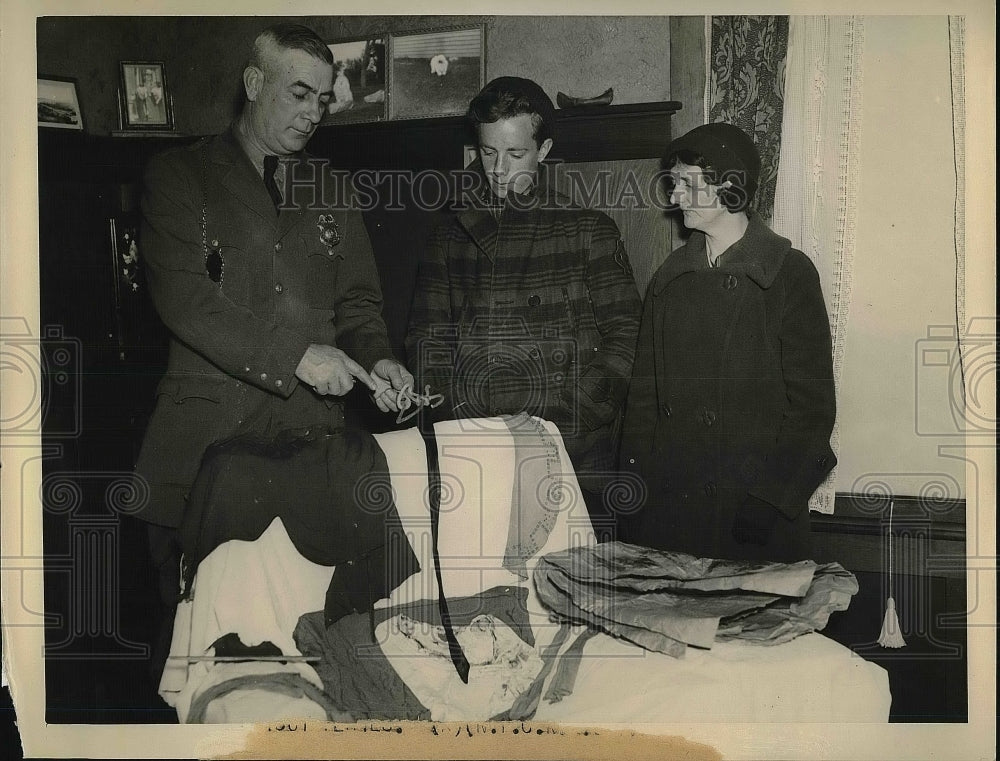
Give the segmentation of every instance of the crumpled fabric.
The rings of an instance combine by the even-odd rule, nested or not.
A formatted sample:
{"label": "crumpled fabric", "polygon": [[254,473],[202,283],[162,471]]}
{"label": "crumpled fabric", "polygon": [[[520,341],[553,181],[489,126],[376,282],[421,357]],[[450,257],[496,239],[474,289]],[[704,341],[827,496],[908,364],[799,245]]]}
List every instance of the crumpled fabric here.
{"label": "crumpled fabric", "polygon": [[509,627],[493,615],[486,614],[475,617],[469,625],[456,629],[455,634],[471,665],[468,684],[462,684],[451,664],[448,645],[441,626],[432,626],[403,615],[394,616],[378,627],[376,633],[383,651],[407,686],[431,714],[434,721],[487,720],[508,710],[520,695],[531,688],[543,665],[541,657]]}
{"label": "crumpled fabric", "polygon": [[682,658],[688,645],[709,648],[716,641],[738,638],[765,645],[781,644],[803,634],[824,628],[832,611],[845,610],[858,588],[856,578],[837,563],[820,565],[808,560],[794,563],[768,563],[700,558],[678,552],[662,551],[614,541],[590,547],[576,547],[542,557],[535,571],[534,582],[539,598],[557,619],[586,625],[654,651]]}

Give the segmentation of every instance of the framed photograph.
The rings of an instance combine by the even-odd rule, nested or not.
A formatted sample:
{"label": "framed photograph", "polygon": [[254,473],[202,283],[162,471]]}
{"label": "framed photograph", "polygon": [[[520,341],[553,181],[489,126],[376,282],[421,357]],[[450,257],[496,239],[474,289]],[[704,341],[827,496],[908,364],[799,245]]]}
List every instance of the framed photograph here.
{"label": "framed photograph", "polygon": [[390,118],[399,119],[462,115],[466,112],[470,101],[484,85],[485,60],[484,26],[454,28],[391,36],[390,99]]}
{"label": "framed photograph", "polygon": [[167,84],[164,65],[159,62],[145,62],[126,61],[120,62],[119,111],[122,130],[173,130],[173,118],[170,95]]}
{"label": "framed photograph", "polygon": [[383,34],[369,38],[337,41],[327,45],[333,54],[335,68],[334,97],[321,124],[353,123],[385,120],[387,115],[386,38]]}
{"label": "framed photograph", "polygon": [[83,123],[75,80],[51,77],[38,77],[37,82],[37,102],[38,126],[43,127],[78,130],[83,131]]}

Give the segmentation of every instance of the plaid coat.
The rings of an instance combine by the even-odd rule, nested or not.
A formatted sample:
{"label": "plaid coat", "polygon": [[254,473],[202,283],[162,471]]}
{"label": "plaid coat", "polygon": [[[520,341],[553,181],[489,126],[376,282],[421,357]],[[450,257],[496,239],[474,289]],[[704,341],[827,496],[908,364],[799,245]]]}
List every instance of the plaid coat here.
{"label": "plaid coat", "polygon": [[598,492],[615,465],[616,441],[637,337],[641,303],[617,226],[602,212],[572,207],[567,199],[548,189],[509,197],[503,209],[465,208],[436,230],[419,269],[406,344],[409,362],[420,382],[445,395],[445,415],[470,418],[525,412],[550,420],[559,427],[583,487]]}

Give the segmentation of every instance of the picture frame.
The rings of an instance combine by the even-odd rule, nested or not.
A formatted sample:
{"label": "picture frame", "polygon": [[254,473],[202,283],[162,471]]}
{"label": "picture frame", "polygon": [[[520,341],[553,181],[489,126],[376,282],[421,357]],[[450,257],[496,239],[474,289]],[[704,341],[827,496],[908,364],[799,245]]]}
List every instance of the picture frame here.
{"label": "picture frame", "polygon": [[480,24],[392,35],[390,41],[389,87],[391,95],[389,109],[391,119],[406,119],[464,115],[467,110],[469,102],[483,88],[485,72],[485,26]]}
{"label": "picture frame", "polygon": [[335,60],[334,98],[330,103],[320,125],[384,121],[387,117],[388,84],[386,67],[388,48],[386,33],[377,33],[365,37],[336,40],[327,44]]}
{"label": "picture frame", "polygon": [[82,131],[84,127],[77,88],[76,79],[40,75],[37,79],[37,109],[38,127],[65,129]]}
{"label": "picture frame", "polygon": [[120,61],[119,109],[120,126],[123,131],[140,131],[145,130],[172,131],[174,126],[171,94],[168,87],[164,63],[152,61]]}

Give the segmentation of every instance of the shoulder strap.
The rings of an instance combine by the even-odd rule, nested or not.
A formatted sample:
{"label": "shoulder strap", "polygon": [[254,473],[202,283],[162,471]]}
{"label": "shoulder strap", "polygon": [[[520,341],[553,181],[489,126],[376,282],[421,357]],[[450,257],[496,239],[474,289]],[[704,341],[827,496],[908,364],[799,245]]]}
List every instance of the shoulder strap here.
{"label": "shoulder strap", "polygon": [[467,684],[469,680],[470,665],[455,634],[443,585],[438,546],[440,506],[442,488],[437,443],[433,425],[428,419],[417,426],[425,445],[427,463],[429,508],[431,520],[432,552],[436,579],[438,587],[438,600],[440,614],[451,659],[462,681]]}

